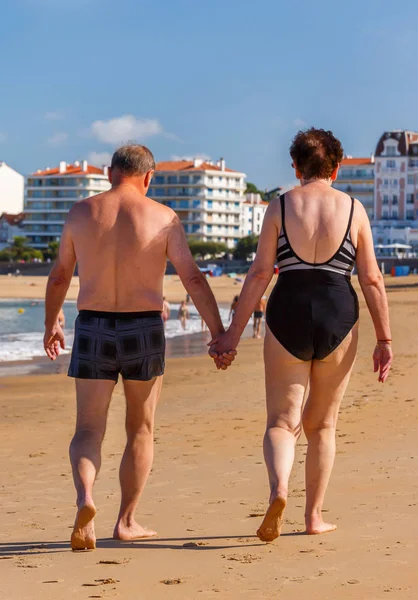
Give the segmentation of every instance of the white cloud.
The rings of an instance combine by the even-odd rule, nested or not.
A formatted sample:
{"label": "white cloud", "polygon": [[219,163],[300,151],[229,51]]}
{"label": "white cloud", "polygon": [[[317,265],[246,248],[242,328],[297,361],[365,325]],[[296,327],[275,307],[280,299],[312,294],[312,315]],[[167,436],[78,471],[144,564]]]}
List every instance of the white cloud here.
{"label": "white cloud", "polygon": [[7,135],[5,133],[1,132],[0,133],[0,143],[5,142],[7,138]]}
{"label": "white cloud", "polygon": [[107,152],[98,152],[92,151],[88,156],[88,162],[91,164],[101,168],[101,167],[106,166],[110,166],[111,161],[112,157],[112,154]]}
{"label": "white cloud", "polygon": [[158,120],[154,119],[138,119],[132,115],[125,115],[105,121],[99,119],[91,124],[91,132],[95,138],[104,143],[115,145],[122,143],[127,143],[130,141],[142,141],[147,138],[158,135],[163,134],[164,130]]}
{"label": "white cloud", "polygon": [[65,118],[65,116],[64,112],[60,110],[55,110],[57,111],[49,111],[44,114],[44,119],[47,120],[61,120]]}
{"label": "white cloud", "polygon": [[293,123],[294,123],[295,126],[300,128],[308,126],[307,125],[307,124],[304,120],[300,118],[296,118]]}
{"label": "white cloud", "polygon": [[60,146],[64,144],[65,144],[68,139],[68,134],[64,132],[57,132],[47,139],[47,143],[52,146]]}
{"label": "white cloud", "polygon": [[197,154],[195,155],[172,155],[171,158],[172,161],[179,161],[184,160],[189,161],[195,159],[200,159],[205,161],[210,160],[210,156],[206,154]]}

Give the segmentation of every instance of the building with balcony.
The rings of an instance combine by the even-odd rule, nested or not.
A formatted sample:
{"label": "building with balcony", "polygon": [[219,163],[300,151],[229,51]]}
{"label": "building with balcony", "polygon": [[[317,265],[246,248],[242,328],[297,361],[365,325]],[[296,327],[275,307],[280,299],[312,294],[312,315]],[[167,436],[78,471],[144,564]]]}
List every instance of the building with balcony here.
{"label": "building with balcony", "polygon": [[23,224],[25,216],[24,213],[14,214],[2,213],[0,217],[0,250],[9,247],[13,242],[14,238],[20,236],[24,236],[23,228]]}
{"label": "building with balcony", "polygon": [[13,214],[19,214],[23,211],[24,197],[24,177],[5,163],[4,161],[0,161],[0,214],[4,213]]}
{"label": "building with balcony", "polygon": [[192,160],[168,161],[158,163],[149,190],[148,195],[157,201],[172,208],[177,214],[182,222],[188,237],[203,241],[213,241],[225,243],[231,249],[242,235],[241,220],[245,198],[245,174],[226,167],[225,159],[221,159],[215,163],[198,159]]}
{"label": "building with balcony", "polygon": [[374,220],[375,206],[375,160],[373,155],[369,158],[354,158],[350,156],[345,157],[341,162],[337,180],[334,182],[333,187],[359,200],[365,208],[370,220]]}
{"label": "building with balcony", "polygon": [[244,202],[242,206],[241,229],[241,237],[245,237],[251,235],[260,235],[266,211],[269,203],[263,200],[259,194],[247,194]]}
{"label": "building with balcony", "polygon": [[39,170],[27,177],[25,192],[25,220],[23,224],[24,232],[31,246],[40,249],[47,248],[50,241],[59,241],[67,214],[76,201],[101,193],[111,188],[107,174],[107,168],[102,169],[89,165],[86,160],[72,164],[61,161],[58,168]]}

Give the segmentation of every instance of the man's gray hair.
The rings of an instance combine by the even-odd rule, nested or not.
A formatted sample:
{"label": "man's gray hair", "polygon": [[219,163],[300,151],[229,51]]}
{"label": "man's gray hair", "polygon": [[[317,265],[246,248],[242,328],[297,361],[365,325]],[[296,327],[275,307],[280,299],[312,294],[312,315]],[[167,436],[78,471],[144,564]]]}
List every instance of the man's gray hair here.
{"label": "man's gray hair", "polygon": [[155,161],[152,153],[146,146],[135,144],[130,144],[119,148],[113,155],[111,163],[111,169],[117,169],[122,173],[129,176],[137,176],[144,175],[151,170],[155,170]]}

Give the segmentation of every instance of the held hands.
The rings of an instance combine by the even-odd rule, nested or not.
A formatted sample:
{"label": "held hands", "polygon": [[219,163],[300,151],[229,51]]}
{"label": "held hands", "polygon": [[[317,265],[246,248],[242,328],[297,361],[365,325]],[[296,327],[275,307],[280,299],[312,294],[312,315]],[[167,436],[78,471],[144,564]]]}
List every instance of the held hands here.
{"label": "held hands", "polygon": [[393,358],[393,354],[391,344],[390,342],[380,342],[378,341],[375,348],[373,355],[374,373],[379,372],[378,381],[384,383],[388,377],[392,362]]}
{"label": "held hands", "polygon": [[60,348],[65,349],[64,333],[60,325],[58,323],[52,328],[46,328],[44,338],[44,348],[47,355],[53,362],[58,357],[60,353]]}
{"label": "held hands", "polygon": [[231,331],[230,330],[214,337],[209,343],[209,355],[214,361],[218,370],[226,370],[233,362],[237,353],[236,349],[237,343],[232,338]]}

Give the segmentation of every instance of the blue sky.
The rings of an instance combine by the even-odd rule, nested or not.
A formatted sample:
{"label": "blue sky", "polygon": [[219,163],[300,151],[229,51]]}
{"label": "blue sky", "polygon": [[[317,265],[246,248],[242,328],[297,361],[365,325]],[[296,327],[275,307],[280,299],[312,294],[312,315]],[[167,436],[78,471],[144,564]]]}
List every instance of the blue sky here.
{"label": "blue sky", "polygon": [[149,146],[158,160],[203,154],[214,159],[224,156],[228,166],[243,171],[261,188],[286,184],[294,180],[287,149],[298,128],[312,125],[331,129],[340,137],[348,155],[370,155],[382,130],[393,128],[418,128],[417,26],[418,1],[356,0],[342,3],[329,0],[257,0],[212,0],[206,3],[195,0],[117,0],[16,0],[3,5],[0,26],[1,75],[0,98],[0,158],[23,173],[58,164],[59,160],[91,159],[101,164],[119,143],[135,139]]}

